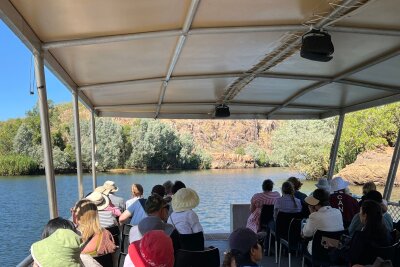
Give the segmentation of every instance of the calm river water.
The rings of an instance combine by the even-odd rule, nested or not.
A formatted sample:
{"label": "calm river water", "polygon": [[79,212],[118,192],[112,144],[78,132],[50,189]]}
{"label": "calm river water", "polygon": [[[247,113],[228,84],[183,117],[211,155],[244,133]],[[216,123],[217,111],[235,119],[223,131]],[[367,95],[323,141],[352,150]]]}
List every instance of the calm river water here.
{"label": "calm river water", "polygon": [[[120,189],[117,194],[127,199],[130,195],[130,187],[132,183],[139,183],[143,185],[146,197],[154,184],[161,184],[167,180],[182,180],[187,186],[196,190],[200,197],[200,204],[195,210],[199,216],[201,224],[206,232],[228,232],[230,228],[230,213],[229,208],[231,203],[249,203],[251,196],[255,193],[261,191],[261,184],[264,179],[269,178],[275,182],[275,190],[280,191],[279,187],[288,176],[295,175],[303,177],[296,172],[285,168],[264,168],[260,169],[208,170],[199,171],[159,172],[137,172],[129,174],[98,174],[98,184],[102,184],[107,180],[114,180]],[[0,199],[3,207],[0,220],[0,266],[14,266],[28,255],[31,244],[40,238],[41,232],[49,217],[45,176],[26,176],[24,177],[0,177],[0,186],[1,190]],[[59,175],[56,179],[57,196],[59,215],[63,217],[70,217],[69,210],[78,199],[76,175]],[[91,175],[84,175],[84,184],[85,194],[91,192]],[[305,181],[302,190],[307,194],[315,189],[314,182]],[[351,190],[359,195],[361,189],[356,187]]]}

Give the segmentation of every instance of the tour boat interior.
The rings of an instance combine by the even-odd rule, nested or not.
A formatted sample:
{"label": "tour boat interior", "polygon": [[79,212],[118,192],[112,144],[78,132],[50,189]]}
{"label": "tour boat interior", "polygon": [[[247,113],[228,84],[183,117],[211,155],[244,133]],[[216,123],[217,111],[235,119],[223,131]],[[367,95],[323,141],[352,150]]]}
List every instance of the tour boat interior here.
{"label": "tour boat interior", "polygon": [[[79,125],[79,101],[92,112],[92,159],[95,151],[95,117],[115,117],[169,119],[312,119],[322,119],[339,115],[338,130],[332,147],[330,171],[328,178],[332,177],[343,122],[346,113],[395,102],[400,100],[400,6],[398,0],[279,0],[157,0],[118,1],[96,0],[77,1],[65,0],[5,0],[0,2],[0,17],[32,52],[35,59],[36,82],[39,99],[50,217],[57,217],[57,207],[49,130],[46,88],[44,66],[50,69],[74,95],[74,125]],[[385,189],[384,197],[389,201],[400,157],[398,137]],[[79,126],[75,128],[79,194],[83,197]],[[330,38],[334,47],[308,47],[307,40],[311,36],[324,38],[324,43]],[[226,235],[209,235],[208,243],[218,242],[222,253],[226,245]],[[320,57],[317,61],[304,58],[311,48],[311,55]],[[96,186],[96,168],[93,160],[93,187]],[[18,266],[27,266],[25,261]]]}

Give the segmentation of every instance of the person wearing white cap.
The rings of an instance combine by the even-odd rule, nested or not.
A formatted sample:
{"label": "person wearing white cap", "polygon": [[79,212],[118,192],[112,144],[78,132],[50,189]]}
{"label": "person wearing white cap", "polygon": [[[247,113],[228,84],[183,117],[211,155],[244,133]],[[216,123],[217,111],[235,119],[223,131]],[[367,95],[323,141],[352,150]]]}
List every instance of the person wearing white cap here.
{"label": "person wearing white cap", "polygon": [[360,210],[359,206],[358,201],[348,194],[346,192],[347,187],[348,189],[349,182],[345,181],[342,177],[336,177],[331,180],[331,192],[334,192],[330,196],[329,200],[332,207],[339,209],[341,211],[343,218],[344,227],[347,228],[350,224],[353,218]]}
{"label": "person wearing white cap", "polygon": [[329,181],[328,182],[327,178],[320,178],[316,184],[315,185],[318,189],[322,189],[328,192],[332,191],[331,190],[331,187]]}
{"label": "person wearing white cap", "polygon": [[[344,230],[342,217],[341,213],[338,209],[330,207],[329,200],[329,192],[323,189],[316,189],[311,195],[305,198],[305,202],[309,205],[310,214],[302,230],[302,235],[305,237],[312,237],[317,230],[326,231],[339,231]],[[308,252],[312,255],[312,242],[309,242],[308,247]]]}

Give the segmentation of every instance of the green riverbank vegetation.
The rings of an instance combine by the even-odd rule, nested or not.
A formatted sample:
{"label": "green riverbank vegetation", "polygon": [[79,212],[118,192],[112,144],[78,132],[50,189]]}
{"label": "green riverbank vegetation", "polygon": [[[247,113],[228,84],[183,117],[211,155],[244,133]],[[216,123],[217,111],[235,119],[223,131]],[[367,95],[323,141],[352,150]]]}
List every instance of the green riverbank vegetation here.
{"label": "green riverbank vegetation", "polygon": [[[330,149],[337,125],[337,118],[318,120],[278,121],[266,130],[258,125],[254,127],[251,140],[241,138],[243,131],[248,131],[247,127],[243,127],[243,121],[231,122],[229,129],[220,128],[223,123],[215,127],[192,127],[199,121],[191,121],[190,131],[181,131],[174,122],[146,119],[124,119],[96,118],[96,164],[99,172],[117,168],[148,169],[203,169],[213,167],[218,160],[229,158],[248,164],[251,160],[251,166],[257,167],[272,166],[282,166],[295,168],[310,178],[320,177],[327,173]],[[361,152],[381,146],[393,146],[400,126],[400,104],[396,103],[352,113],[346,115],[336,167],[338,171],[354,161]],[[41,146],[40,121],[38,107],[34,108],[26,113],[26,117],[0,122],[0,175],[19,175],[43,173],[43,152]],[[49,102],[51,135],[55,173],[76,172],[74,129],[71,104],[63,104],[55,105]],[[82,105],[80,109],[81,123],[82,162],[85,171],[91,171],[91,143],[89,114]],[[216,133],[216,128],[227,136],[229,132],[242,142],[232,142]],[[210,148],[210,144],[222,144],[228,143],[218,155]],[[231,133],[232,129],[238,133]]]}

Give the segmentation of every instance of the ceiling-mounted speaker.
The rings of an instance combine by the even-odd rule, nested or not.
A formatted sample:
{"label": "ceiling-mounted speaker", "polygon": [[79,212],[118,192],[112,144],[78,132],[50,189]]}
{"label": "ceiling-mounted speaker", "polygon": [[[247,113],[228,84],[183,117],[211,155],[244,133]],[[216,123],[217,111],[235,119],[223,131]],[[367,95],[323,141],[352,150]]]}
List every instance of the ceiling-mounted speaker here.
{"label": "ceiling-mounted speaker", "polygon": [[331,40],[331,36],[326,32],[321,30],[316,29],[312,29],[312,30],[304,34],[302,38],[302,43],[300,55],[302,57],[313,61],[326,62],[330,61],[333,57],[332,55],[334,52],[334,48],[333,44]]}
{"label": "ceiling-mounted speaker", "polygon": [[230,115],[230,111],[228,106],[224,104],[222,104],[215,107],[215,117],[229,117]]}

